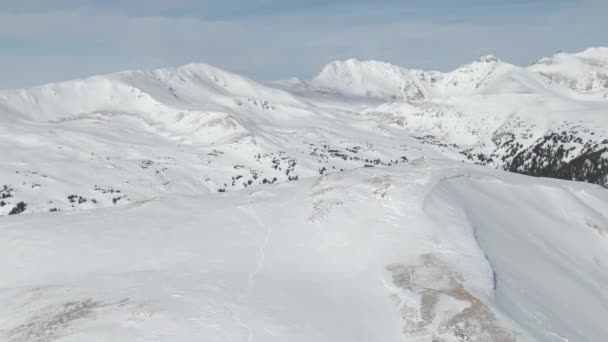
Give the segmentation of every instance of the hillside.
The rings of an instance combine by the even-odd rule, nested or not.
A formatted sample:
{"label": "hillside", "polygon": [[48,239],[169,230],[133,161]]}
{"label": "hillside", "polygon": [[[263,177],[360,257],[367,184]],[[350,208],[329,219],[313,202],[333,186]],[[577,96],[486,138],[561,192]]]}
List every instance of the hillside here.
{"label": "hillside", "polygon": [[600,341],[608,332],[602,318],[608,315],[607,267],[608,195],[602,188],[578,183],[536,179],[453,162],[417,160],[410,164],[389,168],[364,168],[277,185],[257,186],[238,192],[192,196],[169,196],[113,208],[89,211],[11,216],[2,220],[0,249],[3,261],[0,300],[0,336],[6,341],[154,340],[159,341],[345,341]]}

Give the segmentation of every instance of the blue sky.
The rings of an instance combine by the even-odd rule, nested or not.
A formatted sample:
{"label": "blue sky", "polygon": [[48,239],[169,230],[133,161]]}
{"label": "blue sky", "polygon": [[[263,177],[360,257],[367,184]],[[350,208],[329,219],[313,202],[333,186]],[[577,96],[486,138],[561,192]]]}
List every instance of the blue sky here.
{"label": "blue sky", "polygon": [[558,50],[579,51],[592,46],[608,46],[608,21],[604,18],[608,10],[608,1],[600,0],[504,0],[396,0],[374,1],[352,0],[119,0],[0,0],[0,88],[15,88],[129,69],[148,69],[197,62],[204,62],[260,80],[294,77],[310,78],[322,65],[334,60],[351,58],[383,60],[407,67],[448,70],[484,54],[493,53],[514,64],[527,65],[542,56],[551,54]]}

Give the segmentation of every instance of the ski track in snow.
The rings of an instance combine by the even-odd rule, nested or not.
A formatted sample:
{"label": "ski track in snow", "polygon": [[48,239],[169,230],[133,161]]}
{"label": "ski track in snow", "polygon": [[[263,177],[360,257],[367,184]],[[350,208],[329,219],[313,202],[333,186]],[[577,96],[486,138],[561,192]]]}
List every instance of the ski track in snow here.
{"label": "ski track in snow", "polygon": [[254,334],[252,328],[240,318],[241,317],[232,310],[230,310],[231,313],[235,321],[243,328],[247,331],[247,342],[252,342],[254,337]]}
{"label": "ski track in snow", "polygon": [[[244,204],[248,216],[252,217],[257,224],[257,226],[265,229],[265,236],[261,246],[259,247],[257,261],[255,268],[248,275],[248,292],[254,289],[256,284],[255,282],[255,278],[264,268],[265,250],[270,241],[272,233],[272,229],[270,225],[267,225],[262,222],[255,210],[255,204],[251,202]],[[247,330],[248,337],[247,338],[247,342],[252,342],[254,339],[254,332],[252,327],[241,318],[238,314],[231,310],[232,315],[236,322],[242,327]]]}
{"label": "ski track in snow", "polygon": [[259,217],[253,209],[250,209],[251,215],[257,223],[259,227],[265,228],[265,236],[262,244],[259,249],[257,262],[256,267],[248,276],[249,289],[252,290],[255,286],[255,277],[263,270],[264,264],[265,254],[265,250],[269,243],[271,238],[272,232],[272,227],[262,222]]}

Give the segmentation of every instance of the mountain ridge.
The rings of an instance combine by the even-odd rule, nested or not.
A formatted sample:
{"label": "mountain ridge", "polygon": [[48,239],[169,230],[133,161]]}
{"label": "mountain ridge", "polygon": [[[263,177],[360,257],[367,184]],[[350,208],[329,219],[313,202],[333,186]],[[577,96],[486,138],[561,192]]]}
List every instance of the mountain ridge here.
{"label": "mountain ridge", "polygon": [[[542,75],[501,61],[496,56],[483,56],[448,73],[405,69],[383,62],[350,60],[328,64],[312,81],[298,81],[263,83],[204,64],[195,64],[149,71],[128,71],[0,93],[0,120],[6,133],[0,141],[6,146],[5,163],[0,171],[12,196],[0,209],[0,214],[9,214],[22,202],[30,205],[22,212],[32,212],[113,204],[156,196],[169,192],[227,191],[361,167],[389,167],[422,157],[444,158],[488,165],[499,169],[533,175],[588,181],[608,187],[605,150],[608,146],[606,102],[544,79]],[[110,195],[117,184],[98,184],[93,175],[98,172],[121,180],[122,192],[130,188],[131,196]],[[74,177],[88,180],[84,188],[64,178],[59,170],[63,160],[74,160]],[[76,203],[67,197],[75,195],[96,200]],[[54,170],[52,176],[40,177],[44,169]],[[43,182],[56,189],[40,192]],[[143,179],[151,185],[144,189],[138,186]],[[595,57],[605,49],[587,51]],[[25,149],[31,154],[18,153]]]}

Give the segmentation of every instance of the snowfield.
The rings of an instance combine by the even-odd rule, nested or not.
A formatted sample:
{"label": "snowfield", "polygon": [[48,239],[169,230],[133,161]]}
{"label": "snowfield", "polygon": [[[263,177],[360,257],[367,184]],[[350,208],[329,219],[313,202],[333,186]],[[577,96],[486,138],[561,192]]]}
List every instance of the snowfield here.
{"label": "snowfield", "polygon": [[147,72],[131,71],[0,93],[0,273],[0,342],[85,341],[482,341],[605,341],[608,337],[608,190],[608,83],[602,83],[608,69],[608,49],[596,48],[577,54],[558,53],[523,69],[487,55],[448,73],[407,69],[381,62],[349,60],[329,64],[310,80],[294,79],[263,84],[201,63]]}
{"label": "snowfield", "polygon": [[1,300],[2,336],[5,341],[286,341],[464,341],[601,341],[608,333],[603,320],[608,314],[608,216],[608,194],[600,187],[519,176],[455,163],[425,159],[394,168],[367,168],[270,186],[260,186],[237,192],[196,196],[171,196],[112,208],[54,214],[50,213],[7,217],[2,220],[2,261]]}

